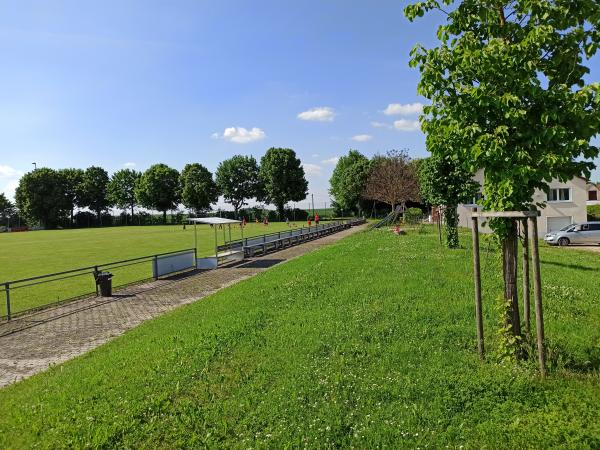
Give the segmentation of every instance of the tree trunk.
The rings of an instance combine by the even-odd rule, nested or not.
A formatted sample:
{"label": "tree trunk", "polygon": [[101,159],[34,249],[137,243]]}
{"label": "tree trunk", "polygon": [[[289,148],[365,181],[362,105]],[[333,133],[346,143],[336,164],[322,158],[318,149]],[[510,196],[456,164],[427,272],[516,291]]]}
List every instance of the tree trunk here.
{"label": "tree trunk", "polygon": [[512,332],[515,336],[521,336],[521,330],[518,300],[517,281],[517,256],[518,238],[516,225],[514,220],[509,219],[507,222],[507,234],[502,243],[503,267],[503,273],[505,288],[505,298],[509,303],[506,314],[505,320],[505,324],[511,326]]}
{"label": "tree trunk", "polygon": [[284,212],[284,208],[285,204],[282,203],[277,205],[278,214],[280,221],[283,220]]}
{"label": "tree trunk", "polygon": [[74,214],[74,210],[75,209],[71,208],[70,213],[70,227],[73,228]]}
{"label": "tree trunk", "polygon": [[133,202],[130,206],[131,210],[131,225],[135,224],[134,223],[134,205]]}
{"label": "tree trunk", "polygon": [[167,222],[167,212],[165,209],[163,212],[163,222],[166,226]]}
{"label": "tree trunk", "polygon": [[99,211],[97,211],[98,222],[99,226],[102,226],[102,213],[99,209]]}
{"label": "tree trunk", "polygon": [[446,206],[445,213],[445,224],[446,244],[449,249],[455,249],[459,248],[458,223],[458,215],[456,206]]}

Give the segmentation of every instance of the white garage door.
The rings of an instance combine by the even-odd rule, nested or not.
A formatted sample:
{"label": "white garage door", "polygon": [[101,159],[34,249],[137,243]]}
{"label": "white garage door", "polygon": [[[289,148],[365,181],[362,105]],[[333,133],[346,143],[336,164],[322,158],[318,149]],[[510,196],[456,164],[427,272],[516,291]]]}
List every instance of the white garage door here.
{"label": "white garage door", "polygon": [[571,224],[572,222],[572,217],[568,216],[568,217],[563,216],[559,217],[547,217],[547,233],[560,230],[562,228]]}

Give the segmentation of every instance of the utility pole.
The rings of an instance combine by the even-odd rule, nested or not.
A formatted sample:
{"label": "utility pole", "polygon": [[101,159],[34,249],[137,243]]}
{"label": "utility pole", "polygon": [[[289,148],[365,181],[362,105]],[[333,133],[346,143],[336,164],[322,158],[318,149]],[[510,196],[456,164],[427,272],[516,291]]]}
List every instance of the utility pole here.
{"label": "utility pole", "polygon": [[315,215],[314,202],[314,194],[311,194],[312,206],[312,211],[313,219]]}
{"label": "utility pole", "polygon": [[37,170],[37,164],[38,163],[34,162],[31,164],[34,165],[34,170]]}

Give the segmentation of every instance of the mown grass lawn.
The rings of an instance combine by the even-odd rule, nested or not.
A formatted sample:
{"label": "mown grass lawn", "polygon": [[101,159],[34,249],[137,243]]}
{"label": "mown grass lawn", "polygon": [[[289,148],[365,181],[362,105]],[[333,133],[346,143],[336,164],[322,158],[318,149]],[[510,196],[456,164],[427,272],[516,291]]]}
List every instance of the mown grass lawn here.
{"label": "mown grass lawn", "polygon": [[[228,447],[249,448],[330,447],[483,448],[598,448],[600,444],[600,292],[598,285],[600,261],[597,254],[542,248],[547,335],[552,354],[550,375],[544,382],[537,377],[534,363],[516,366],[496,362],[492,356],[484,364],[478,360],[474,340],[473,297],[470,249],[441,250],[434,234],[410,234],[401,238],[383,230],[355,235],[269,271],[143,325],[81,357],[0,391],[0,447],[84,447],[127,448]],[[487,348],[493,353],[496,316],[492,291],[500,287],[496,253],[482,254]]]}
{"label": "mown grass lawn", "polygon": [[[161,226],[133,226],[10,233],[0,233],[0,283],[30,277],[167,252],[194,248],[194,227],[188,225],[185,230],[181,225]],[[12,311],[16,312],[93,292],[96,285],[90,275],[11,291]],[[151,261],[141,264],[112,269],[114,285],[122,285],[152,277]],[[214,254],[214,230],[207,225],[198,225],[198,256]],[[288,229],[287,224],[274,222],[268,225],[248,223],[243,233],[246,237]],[[217,229],[218,244],[229,238],[228,229]],[[4,292],[0,292],[0,316],[6,315]],[[239,226],[231,226],[232,239],[238,239],[242,236]],[[297,226],[304,226],[304,222],[297,222]]]}

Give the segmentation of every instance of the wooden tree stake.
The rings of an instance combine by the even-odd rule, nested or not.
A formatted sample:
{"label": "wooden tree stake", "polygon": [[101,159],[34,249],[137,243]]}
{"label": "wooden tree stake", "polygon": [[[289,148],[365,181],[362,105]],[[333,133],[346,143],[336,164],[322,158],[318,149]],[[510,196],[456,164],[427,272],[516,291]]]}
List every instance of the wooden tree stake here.
{"label": "wooden tree stake", "polygon": [[540,264],[538,242],[537,218],[531,217],[529,219],[532,230],[532,255],[534,282],[534,294],[536,321],[537,345],[541,377],[545,378],[546,373],[545,354],[544,331],[544,327],[542,301],[541,284]]}
{"label": "wooden tree stake", "polygon": [[527,220],[526,219],[521,222],[523,227],[523,239],[522,243],[523,251],[523,301],[524,311],[525,331],[528,336],[530,333],[530,300],[529,259],[529,229]]}
{"label": "wooden tree stake", "polygon": [[482,360],[485,356],[483,328],[482,311],[481,288],[480,257],[479,250],[479,238],[478,221],[477,217],[472,217],[473,254],[474,268],[475,298],[476,326],[477,330],[478,348],[479,355]]}

